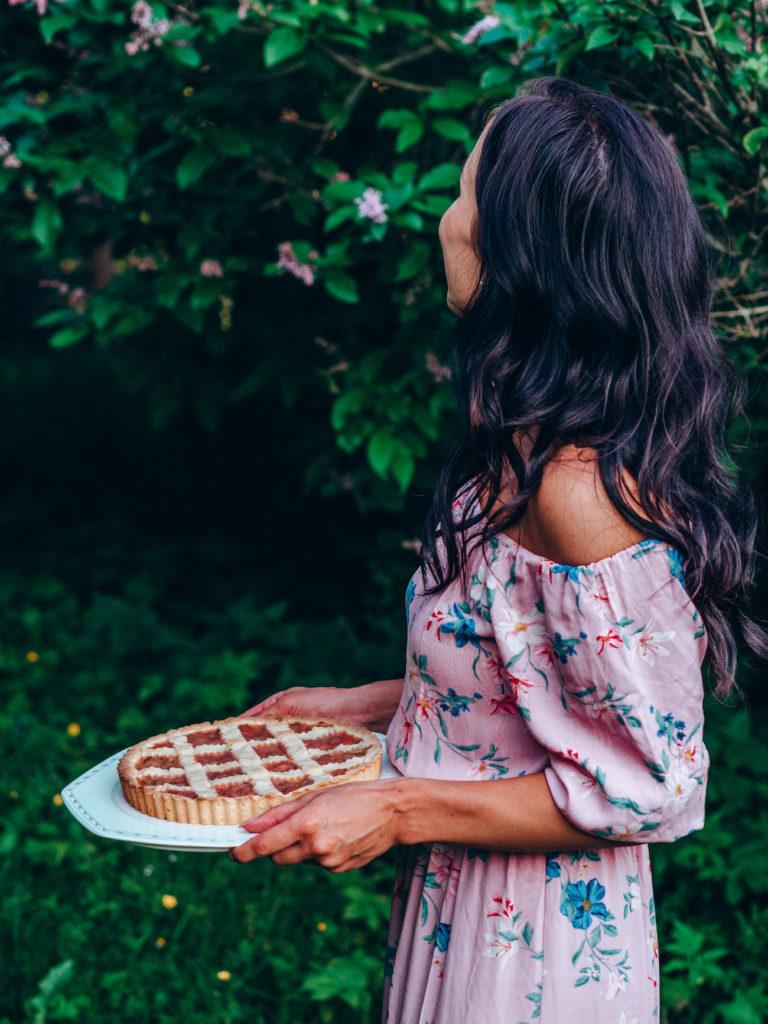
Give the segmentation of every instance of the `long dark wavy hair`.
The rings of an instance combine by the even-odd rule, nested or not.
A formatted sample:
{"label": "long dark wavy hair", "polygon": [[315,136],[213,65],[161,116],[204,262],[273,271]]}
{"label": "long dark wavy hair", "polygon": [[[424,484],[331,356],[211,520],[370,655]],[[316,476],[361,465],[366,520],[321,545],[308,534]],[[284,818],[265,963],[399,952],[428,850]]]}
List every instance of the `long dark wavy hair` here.
{"label": "long dark wavy hair", "polygon": [[[674,545],[681,552],[687,591],[702,616],[708,640],[705,660],[721,697],[736,689],[735,672],[739,640],[763,657],[768,656],[768,636],[746,611],[755,573],[756,501],[751,489],[737,475],[727,442],[729,424],[742,411],[744,385],[727,361],[709,322],[716,280],[716,262],[672,144],[661,131],[621,101],[557,76],[537,78],[487,114],[492,119],[480,152],[475,186],[478,215],[473,240],[481,267],[477,285],[458,319],[450,368],[465,428],[441,469],[423,529],[420,561],[424,593],[438,593],[465,571],[468,555],[464,533],[480,522],[479,545],[519,522],[541,481],[545,465],[563,444],[594,448],[606,493],[625,519],[649,536]],[[454,501],[467,484],[487,498],[478,510],[455,520]],[[624,473],[633,476],[645,518],[628,503]],[[515,495],[489,518],[512,468]],[[516,445],[515,437],[536,427],[535,443],[525,455]]]}

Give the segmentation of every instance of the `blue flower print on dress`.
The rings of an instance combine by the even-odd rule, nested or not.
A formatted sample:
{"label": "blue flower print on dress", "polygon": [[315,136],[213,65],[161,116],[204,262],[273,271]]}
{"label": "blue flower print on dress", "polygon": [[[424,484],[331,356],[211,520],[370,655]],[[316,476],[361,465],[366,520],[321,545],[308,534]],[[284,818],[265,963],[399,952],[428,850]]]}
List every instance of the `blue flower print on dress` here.
{"label": "blue flower print on dress", "polygon": [[397,949],[396,944],[390,944],[386,946],[384,958],[384,971],[385,977],[392,977],[393,973],[394,961]]}
{"label": "blue flower print on dress", "polygon": [[596,878],[592,878],[587,884],[582,879],[575,883],[569,883],[565,890],[565,899],[561,906],[561,912],[569,918],[574,928],[585,930],[591,926],[593,917],[606,920],[608,915],[607,908],[602,899],[605,894],[605,889]]}
{"label": "blue flower print on dress", "polygon": [[638,550],[632,554],[632,558],[637,559],[649,553],[649,551],[662,542],[656,538],[644,538],[637,543]]}
{"label": "blue flower print on dress", "polygon": [[451,924],[442,922],[437,927],[435,937],[435,941],[438,951],[443,952],[447,950],[449,944],[451,931]]}
{"label": "blue flower print on dress", "polygon": [[438,634],[445,633],[453,634],[456,646],[460,648],[469,643],[474,646],[479,646],[479,640],[474,619],[467,616],[468,606],[463,603],[454,603],[453,608],[454,619],[443,622],[439,625]]}
{"label": "blue flower print on dress", "polygon": [[561,875],[561,870],[559,862],[556,858],[556,854],[552,853],[547,855],[546,866],[546,875],[547,879],[558,877]]}
{"label": "blue flower print on dress", "polygon": [[667,550],[670,571],[672,576],[677,579],[681,586],[686,590],[686,584],[683,566],[683,559],[681,553],[675,548],[670,546]]}
{"label": "blue flower print on dress", "polygon": [[416,586],[415,579],[411,578],[406,589],[405,601],[406,621],[406,625],[408,625],[410,621],[410,610],[416,591]]}
{"label": "blue flower print on dress", "polygon": [[568,564],[552,563],[549,567],[550,573],[554,575],[563,574],[568,582],[574,584],[576,590],[575,599],[575,604],[578,611],[581,611],[580,601],[582,588],[589,590],[593,584],[592,577],[596,576],[593,570],[583,565],[572,565]]}
{"label": "blue flower print on dress", "polygon": [[569,658],[577,654],[577,646],[584,640],[588,638],[587,633],[581,631],[578,637],[564,637],[558,632],[554,632],[552,643],[552,649],[554,654],[562,664],[567,664]]}

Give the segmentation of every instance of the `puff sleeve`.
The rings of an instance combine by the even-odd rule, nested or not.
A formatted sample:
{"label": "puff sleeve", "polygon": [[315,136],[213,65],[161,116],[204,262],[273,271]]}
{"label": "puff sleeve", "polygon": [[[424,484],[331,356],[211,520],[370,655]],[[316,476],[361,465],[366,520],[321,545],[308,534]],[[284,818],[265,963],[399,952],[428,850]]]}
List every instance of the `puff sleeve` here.
{"label": "puff sleeve", "polygon": [[497,588],[490,615],[504,676],[524,723],[549,756],[544,771],[553,799],[564,816],[575,826],[598,837],[644,843],[673,841],[703,827],[709,755],[704,743],[703,680],[701,669],[707,641],[700,617],[685,589],[680,554],[668,544],[648,539],[593,564],[580,566],[561,565],[527,553],[527,559],[536,558],[537,587],[525,603],[516,598],[514,564],[505,586]]}

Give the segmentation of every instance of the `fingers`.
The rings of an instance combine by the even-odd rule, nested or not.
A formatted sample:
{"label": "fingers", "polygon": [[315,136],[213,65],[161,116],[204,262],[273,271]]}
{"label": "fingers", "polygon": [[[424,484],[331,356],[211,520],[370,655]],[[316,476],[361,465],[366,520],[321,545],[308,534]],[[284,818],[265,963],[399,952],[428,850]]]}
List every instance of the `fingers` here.
{"label": "fingers", "polygon": [[272,808],[253,818],[241,823],[241,827],[251,832],[263,832],[284,821],[291,817],[299,810],[316,797],[317,793],[309,793],[287,801]]}
{"label": "fingers", "polygon": [[269,856],[280,851],[306,838],[306,830],[302,821],[293,816],[266,829],[262,829],[257,835],[233,850],[234,858],[242,862],[258,857]]}
{"label": "fingers", "polygon": [[241,713],[244,716],[251,716],[264,713],[267,710],[275,706],[278,700],[278,695],[274,694],[245,711]]}
{"label": "fingers", "polygon": [[300,841],[286,848],[271,855],[271,859],[273,863],[279,866],[286,866],[302,862],[313,863],[318,863],[308,850],[307,845],[304,841]]}
{"label": "fingers", "polygon": [[[279,710],[276,706],[280,704],[288,693],[297,689],[297,687],[291,687],[284,690],[278,691],[270,695],[263,700],[253,706],[246,711],[242,712],[242,716],[250,716],[264,713],[268,710]],[[285,713],[290,713],[290,709],[284,708]]]}

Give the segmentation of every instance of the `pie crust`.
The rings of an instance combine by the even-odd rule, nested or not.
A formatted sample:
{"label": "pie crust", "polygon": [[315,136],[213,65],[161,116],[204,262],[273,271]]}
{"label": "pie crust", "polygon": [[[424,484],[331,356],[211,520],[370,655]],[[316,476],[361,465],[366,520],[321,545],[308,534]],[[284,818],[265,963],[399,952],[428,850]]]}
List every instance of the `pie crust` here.
{"label": "pie crust", "polygon": [[240,716],[212,722],[197,723],[152,736],[129,748],[121,757],[117,769],[122,791],[129,804],[145,814],[175,822],[218,825],[237,825],[281,803],[333,785],[379,778],[383,750],[376,735],[366,728],[323,718],[306,718],[295,716]]}

